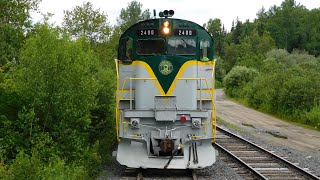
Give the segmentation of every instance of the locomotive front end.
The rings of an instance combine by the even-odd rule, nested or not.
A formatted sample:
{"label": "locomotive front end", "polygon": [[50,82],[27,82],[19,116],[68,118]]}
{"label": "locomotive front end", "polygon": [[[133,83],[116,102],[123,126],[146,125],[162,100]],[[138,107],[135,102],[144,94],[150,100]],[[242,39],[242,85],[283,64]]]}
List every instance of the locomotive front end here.
{"label": "locomotive front end", "polygon": [[135,168],[150,168],[187,169],[202,168],[212,165],[216,159],[216,153],[211,143],[215,138],[214,76],[213,43],[209,34],[200,26],[192,22],[164,17],[164,18],[148,20],[137,23],[130,28],[121,36],[116,63],[117,71],[117,135],[119,142],[117,153],[117,159],[120,164]]}

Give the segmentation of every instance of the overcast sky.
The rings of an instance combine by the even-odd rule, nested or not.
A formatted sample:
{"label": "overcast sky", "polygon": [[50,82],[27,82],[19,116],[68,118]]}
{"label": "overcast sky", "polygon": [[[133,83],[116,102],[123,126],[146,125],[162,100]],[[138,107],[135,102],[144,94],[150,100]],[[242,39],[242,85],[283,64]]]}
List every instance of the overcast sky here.
{"label": "overcast sky", "polygon": [[[256,14],[261,7],[265,7],[265,9],[269,9],[269,7],[275,5],[280,6],[283,0],[242,0],[244,1],[236,0],[160,0],[139,0],[143,5],[143,10],[149,8],[153,16],[153,9],[156,9],[158,15],[159,11],[174,9],[175,13],[174,18],[178,18],[190,20],[202,25],[210,19],[219,18],[225,26],[228,31],[230,30],[233,19],[234,20],[238,17],[242,21],[248,19],[252,20],[256,18]],[[70,10],[75,6],[83,4],[83,0],[42,0],[39,6],[41,14],[49,12],[54,14],[51,22],[61,26],[63,15],[63,10]],[[131,0],[89,0],[94,6],[94,8],[100,8],[100,10],[108,14],[108,20],[112,26],[116,23],[116,18],[119,16],[121,8],[127,7]],[[296,2],[301,4],[309,9],[320,8],[320,0],[296,0]],[[33,13],[32,16],[35,22],[39,21],[42,17],[40,13]]]}

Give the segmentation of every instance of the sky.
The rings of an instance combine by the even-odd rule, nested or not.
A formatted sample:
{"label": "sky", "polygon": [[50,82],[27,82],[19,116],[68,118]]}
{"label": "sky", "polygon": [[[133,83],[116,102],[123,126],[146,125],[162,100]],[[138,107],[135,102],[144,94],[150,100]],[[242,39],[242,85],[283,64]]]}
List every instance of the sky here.
{"label": "sky", "polygon": [[[149,9],[153,17],[153,9],[157,10],[157,16],[160,11],[173,9],[175,12],[174,18],[186,19],[202,25],[210,19],[219,18],[225,26],[225,28],[229,31],[232,25],[232,21],[237,19],[237,16],[241,22],[248,19],[251,21],[256,18],[256,14],[263,6],[267,11],[272,5],[280,6],[283,0],[218,0],[220,1],[214,0],[136,0],[143,5],[142,9]],[[63,10],[72,10],[74,6],[82,5],[84,0],[42,0],[39,6],[40,13],[32,13],[33,22],[41,21],[42,17],[41,13],[45,14],[48,12],[54,14],[50,22],[56,25],[61,25],[63,18]],[[108,15],[108,20],[111,25],[115,25],[117,22],[116,20],[120,13],[121,9],[127,7],[132,0],[86,0],[92,2],[94,8],[99,9]],[[320,0],[296,0],[297,4],[300,3],[309,9],[320,8]]]}

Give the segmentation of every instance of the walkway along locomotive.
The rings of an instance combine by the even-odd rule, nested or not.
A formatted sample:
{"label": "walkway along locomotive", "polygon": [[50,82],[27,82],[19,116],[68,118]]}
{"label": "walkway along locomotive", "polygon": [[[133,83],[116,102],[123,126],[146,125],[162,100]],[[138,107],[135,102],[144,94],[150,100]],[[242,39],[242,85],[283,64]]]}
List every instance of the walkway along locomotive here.
{"label": "walkway along locomotive", "polygon": [[195,23],[185,20],[170,18],[173,14],[172,10],[160,13],[160,18],[151,19],[139,22],[128,28],[121,36],[118,49],[118,59],[116,60],[117,78],[116,123],[116,130],[119,143],[117,153],[117,160],[120,164],[135,168],[149,168],[188,169],[202,168],[212,165],[216,160],[216,152],[211,143],[215,140],[216,115],[214,101],[214,72],[215,62],[213,58],[213,41],[207,30]]}

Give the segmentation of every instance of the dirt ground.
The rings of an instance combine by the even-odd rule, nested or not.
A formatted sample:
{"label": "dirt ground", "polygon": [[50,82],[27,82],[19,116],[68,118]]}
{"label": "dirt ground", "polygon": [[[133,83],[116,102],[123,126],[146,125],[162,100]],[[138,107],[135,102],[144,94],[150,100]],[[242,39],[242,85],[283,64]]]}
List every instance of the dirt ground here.
{"label": "dirt ground", "polygon": [[320,153],[320,132],[293,125],[284,121],[278,119],[271,116],[254,110],[233,102],[225,99],[223,91],[219,88],[216,92],[216,96],[217,116],[221,118],[222,120],[237,126],[244,130],[248,132],[253,136],[258,138],[271,145],[284,146],[304,152],[316,153]]}

